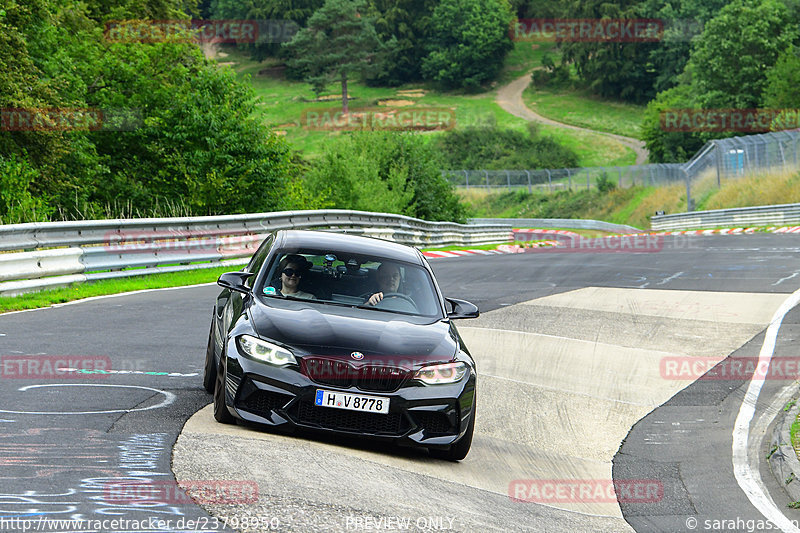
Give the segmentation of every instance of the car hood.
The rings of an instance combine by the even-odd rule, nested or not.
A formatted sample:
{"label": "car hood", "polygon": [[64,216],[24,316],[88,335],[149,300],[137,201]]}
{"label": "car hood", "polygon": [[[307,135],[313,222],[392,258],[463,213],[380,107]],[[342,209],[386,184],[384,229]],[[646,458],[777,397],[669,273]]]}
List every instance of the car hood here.
{"label": "car hood", "polygon": [[297,355],[320,355],[350,358],[352,352],[360,352],[368,359],[373,359],[377,356],[389,356],[419,363],[452,360],[458,348],[457,334],[449,321],[407,316],[374,310],[282,300],[273,305],[257,303],[250,308],[250,317],[257,334],[265,339],[270,339],[298,350]]}

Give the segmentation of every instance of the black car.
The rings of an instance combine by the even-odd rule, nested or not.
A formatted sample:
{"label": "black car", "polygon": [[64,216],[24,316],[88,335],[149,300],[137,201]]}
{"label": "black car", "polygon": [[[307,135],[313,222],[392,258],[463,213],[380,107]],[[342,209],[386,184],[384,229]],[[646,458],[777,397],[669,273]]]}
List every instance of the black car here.
{"label": "black car", "polygon": [[214,416],[218,422],[231,423],[238,419],[274,427],[299,428],[389,440],[401,445],[427,447],[433,456],[453,460],[464,459],[470,448],[475,424],[475,364],[451,319],[478,317],[478,308],[467,301],[443,298],[426,258],[417,249],[387,241],[331,232],[282,230],[266,238],[243,271],[224,273],[217,283],[224,288],[216,300],[206,356],[204,387],[214,395]]}

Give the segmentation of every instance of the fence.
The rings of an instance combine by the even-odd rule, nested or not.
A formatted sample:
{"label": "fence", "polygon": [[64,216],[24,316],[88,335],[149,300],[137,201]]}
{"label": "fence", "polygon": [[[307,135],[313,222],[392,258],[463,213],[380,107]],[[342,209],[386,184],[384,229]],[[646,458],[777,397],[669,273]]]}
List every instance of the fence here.
{"label": "fence", "polygon": [[800,129],[754,135],[712,140],[707,143],[686,163],[661,164],[565,169],[512,170],[450,170],[441,172],[452,183],[459,188],[489,190],[503,188],[510,190],[519,189],[552,191],[596,187],[599,179],[605,178],[622,189],[636,185],[649,186],[659,186],[685,184],[689,209],[693,210],[692,187],[699,178],[710,175],[716,178],[716,183],[719,187],[723,179],[734,178],[761,172],[769,172],[787,169],[798,169],[800,146]]}
{"label": "fence", "polygon": [[78,282],[245,263],[268,233],[279,229],[322,229],[359,234],[417,246],[473,245],[512,240],[511,225],[500,224],[466,225],[447,222],[429,222],[399,215],[341,210],[319,210],[205,217],[31,223],[0,226],[0,261],[0,295],[11,295]]}

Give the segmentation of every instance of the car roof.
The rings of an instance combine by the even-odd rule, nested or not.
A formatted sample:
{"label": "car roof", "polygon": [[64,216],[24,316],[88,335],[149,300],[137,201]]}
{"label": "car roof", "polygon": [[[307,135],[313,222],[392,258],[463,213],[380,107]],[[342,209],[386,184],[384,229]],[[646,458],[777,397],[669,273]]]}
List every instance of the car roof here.
{"label": "car roof", "polygon": [[276,244],[281,248],[296,248],[329,249],[349,253],[376,256],[399,261],[421,264],[420,253],[414,248],[394,242],[373,238],[333,232],[304,230],[282,230],[277,232]]}

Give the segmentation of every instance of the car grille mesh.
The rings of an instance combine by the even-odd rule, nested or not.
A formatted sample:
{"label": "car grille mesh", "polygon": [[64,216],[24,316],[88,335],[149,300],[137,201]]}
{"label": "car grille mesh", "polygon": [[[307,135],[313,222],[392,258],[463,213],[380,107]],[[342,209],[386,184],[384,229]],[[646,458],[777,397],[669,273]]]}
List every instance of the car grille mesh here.
{"label": "car grille mesh", "polygon": [[418,412],[414,412],[413,415],[419,426],[428,432],[433,433],[449,434],[456,433],[450,421],[449,417],[445,413],[439,412],[429,412],[422,411]]}
{"label": "car grille mesh", "polygon": [[402,368],[392,366],[374,365],[359,367],[353,366],[347,362],[333,359],[311,357],[303,359],[303,371],[309,378],[317,383],[343,388],[356,387],[361,390],[375,392],[391,392],[397,390],[409,376],[410,371]]}
{"label": "car grille mesh", "polygon": [[362,433],[392,435],[401,435],[404,431],[404,424],[402,415],[398,413],[381,414],[360,412],[317,406],[309,402],[301,402],[299,406],[298,418],[300,423],[317,426],[328,429],[358,432]]}
{"label": "car grille mesh", "polygon": [[256,390],[245,398],[240,404],[242,408],[248,411],[266,416],[273,410],[281,408],[289,402],[292,397],[288,395],[268,391]]}

